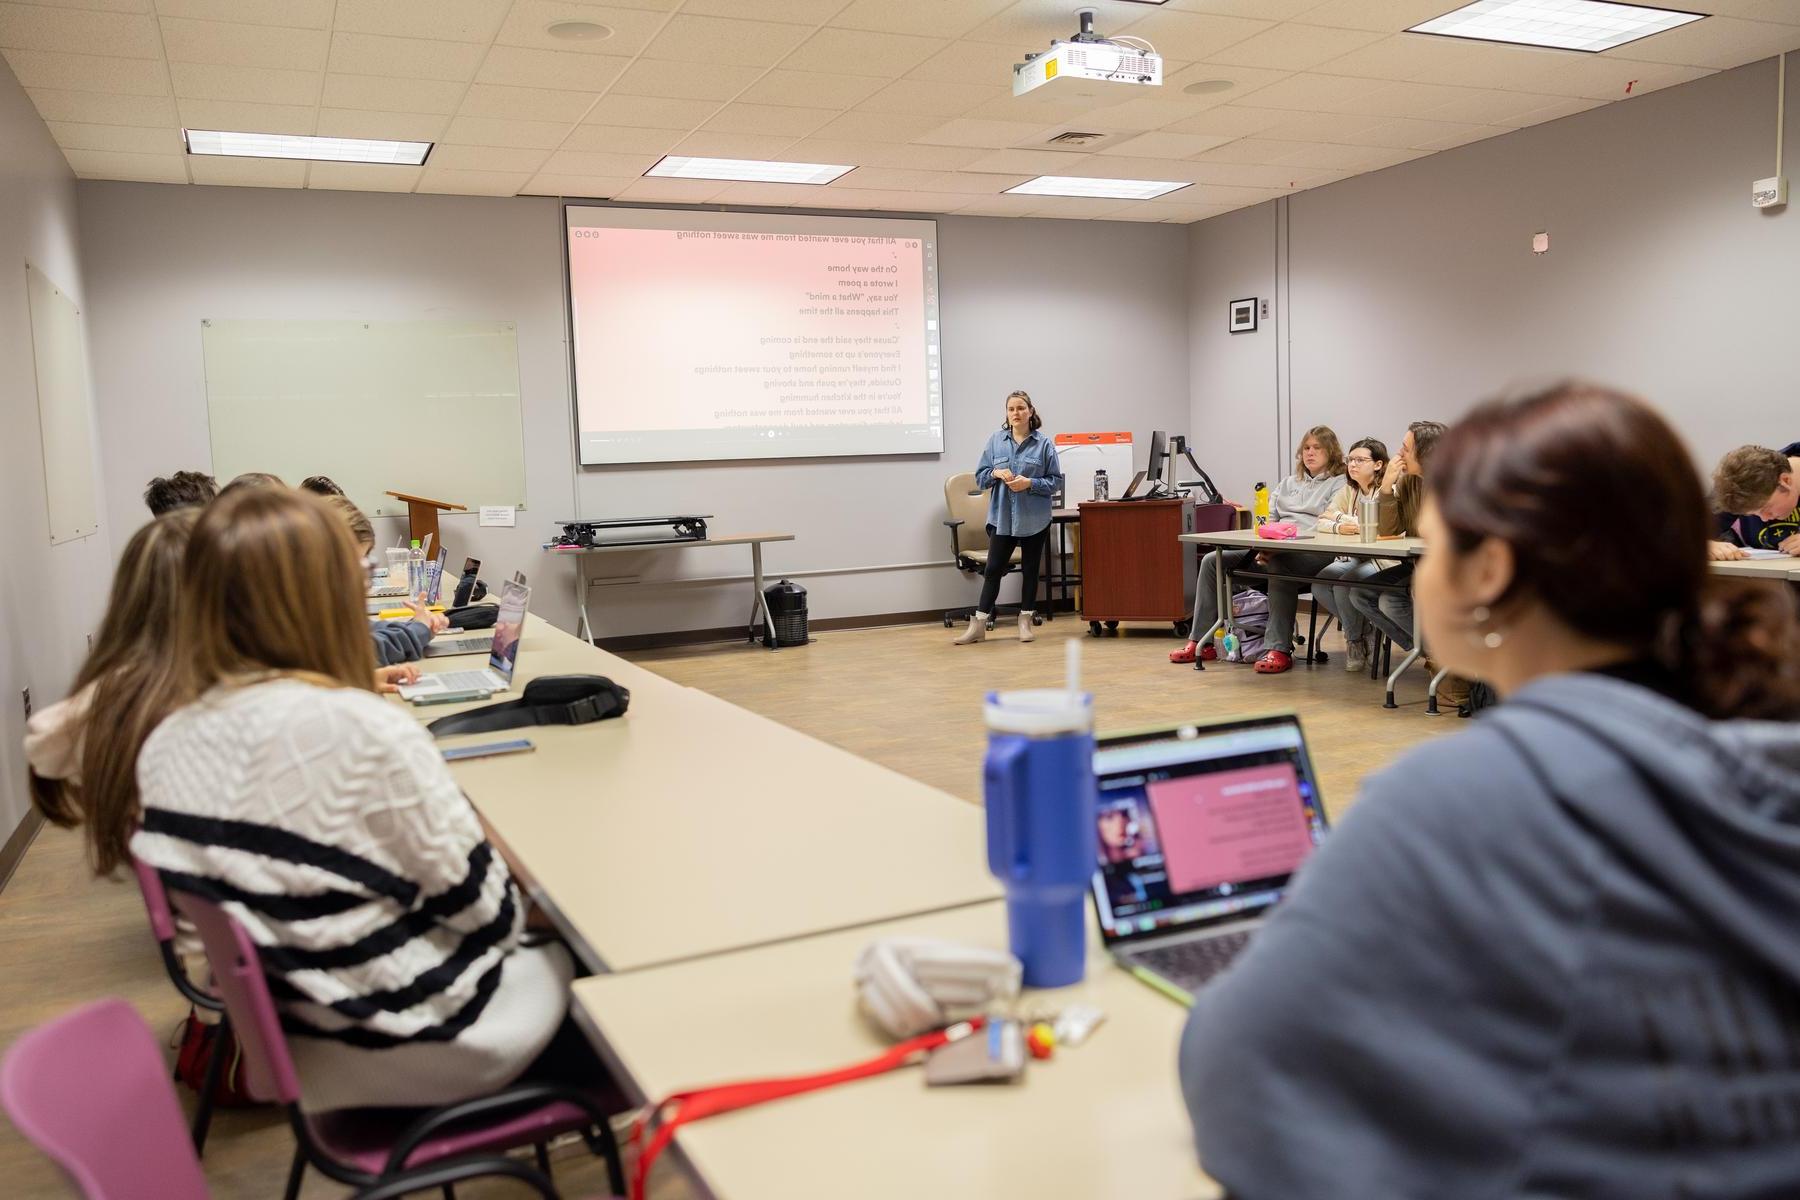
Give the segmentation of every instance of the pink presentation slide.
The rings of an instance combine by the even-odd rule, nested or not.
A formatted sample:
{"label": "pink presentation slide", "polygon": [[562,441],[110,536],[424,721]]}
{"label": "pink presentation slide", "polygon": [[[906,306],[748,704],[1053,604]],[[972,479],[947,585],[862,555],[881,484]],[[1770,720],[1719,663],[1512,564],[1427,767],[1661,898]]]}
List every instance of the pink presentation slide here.
{"label": "pink presentation slide", "polygon": [[919,240],[897,237],[592,227],[570,229],[569,256],[581,429],[625,432],[840,426],[921,426],[927,423],[928,403],[924,270]]}
{"label": "pink presentation slide", "polygon": [[1172,890],[1178,894],[1204,888],[1292,873],[1314,849],[1298,792],[1296,772],[1290,763],[1273,763],[1227,772],[1195,775],[1151,783],[1146,788],[1161,835]]}

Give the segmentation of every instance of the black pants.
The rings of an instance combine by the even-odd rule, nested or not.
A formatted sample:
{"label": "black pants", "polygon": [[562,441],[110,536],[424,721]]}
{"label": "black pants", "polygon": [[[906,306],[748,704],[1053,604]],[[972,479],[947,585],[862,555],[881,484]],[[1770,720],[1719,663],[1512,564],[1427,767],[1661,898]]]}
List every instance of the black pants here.
{"label": "black pants", "polygon": [[1021,549],[1022,590],[1021,594],[1021,611],[1035,611],[1039,579],[1040,560],[1048,540],[1050,527],[1046,526],[1043,530],[1022,538],[990,533],[990,547],[978,611],[990,615],[994,613],[1001,581],[1008,570],[1014,548]]}

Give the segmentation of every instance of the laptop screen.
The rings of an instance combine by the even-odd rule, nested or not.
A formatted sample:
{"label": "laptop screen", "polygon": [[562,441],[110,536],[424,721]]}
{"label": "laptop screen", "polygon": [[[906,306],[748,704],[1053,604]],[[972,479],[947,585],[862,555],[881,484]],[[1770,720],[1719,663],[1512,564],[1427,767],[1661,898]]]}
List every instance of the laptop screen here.
{"label": "laptop screen", "polygon": [[489,667],[510,684],[515,669],[529,597],[529,587],[509,580],[503,585],[490,653]]}
{"label": "laptop screen", "polygon": [[1324,838],[1327,823],[1298,719],[1292,715],[1172,729],[1101,740],[1095,756],[1098,793],[1097,870],[1093,883],[1097,915],[1107,941],[1253,914],[1277,902],[1294,872]]}

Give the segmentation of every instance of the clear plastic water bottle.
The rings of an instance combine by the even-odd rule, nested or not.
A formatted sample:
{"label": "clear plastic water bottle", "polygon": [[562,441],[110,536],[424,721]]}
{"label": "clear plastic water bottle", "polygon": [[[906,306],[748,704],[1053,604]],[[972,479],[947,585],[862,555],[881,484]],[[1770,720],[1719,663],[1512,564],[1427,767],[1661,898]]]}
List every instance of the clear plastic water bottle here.
{"label": "clear plastic water bottle", "polygon": [[423,590],[425,562],[420,540],[415,538],[411,539],[408,560],[408,596],[419,596]]}

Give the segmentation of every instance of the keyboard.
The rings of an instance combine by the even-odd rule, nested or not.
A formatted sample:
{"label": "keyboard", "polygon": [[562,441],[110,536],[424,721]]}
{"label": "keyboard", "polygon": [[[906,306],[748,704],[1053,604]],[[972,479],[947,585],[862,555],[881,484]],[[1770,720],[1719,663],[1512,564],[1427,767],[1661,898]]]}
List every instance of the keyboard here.
{"label": "keyboard", "polygon": [[452,691],[494,691],[498,682],[485,670],[466,670],[440,673],[428,676],[441,681],[443,690]]}
{"label": "keyboard", "polygon": [[489,635],[484,637],[453,639],[432,642],[429,648],[440,653],[463,652],[474,652],[492,649],[493,637]]}
{"label": "keyboard", "polygon": [[408,589],[404,586],[386,586],[369,589],[368,597],[399,597],[406,596]]}
{"label": "keyboard", "polygon": [[1130,955],[1132,962],[1147,968],[1192,994],[1208,981],[1229,966],[1246,945],[1252,931],[1240,930],[1211,937],[1181,941],[1134,951]]}

